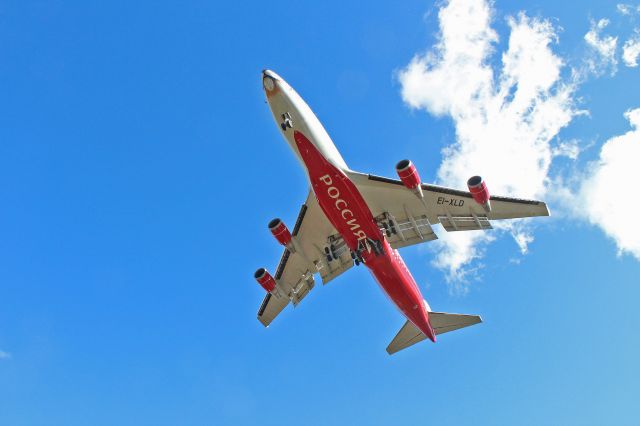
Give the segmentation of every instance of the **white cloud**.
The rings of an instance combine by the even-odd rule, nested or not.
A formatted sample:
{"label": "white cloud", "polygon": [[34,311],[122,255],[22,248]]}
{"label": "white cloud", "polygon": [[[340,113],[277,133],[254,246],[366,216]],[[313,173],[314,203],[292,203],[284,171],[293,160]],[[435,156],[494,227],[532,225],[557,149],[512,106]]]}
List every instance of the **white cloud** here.
{"label": "white cloud", "polygon": [[594,74],[599,76],[609,72],[613,75],[616,73],[617,69],[616,51],[618,38],[609,35],[605,36],[602,35],[603,30],[609,25],[609,19],[600,19],[598,22],[592,21],[590,31],[583,37],[593,53],[587,58],[587,65],[589,70]]}
{"label": "white cloud", "polygon": [[554,157],[558,157],[563,156],[573,160],[577,159],[581,151],[580,144],[578,140],[574,139],[569,141],[559,142],[556,147],[552,148],[552,153]]}
{"label": "white cloud", "polygon": [[628,4],[617,4],[616,9],[617,7],[618,12],[622,14],[627,16],[632,14],[634,10],[634,8]]}
{"label": "white cloud", "polygon": [[434,266],[446,272],[446,278],[448,283],[459,293],[464,293],[466,290],[466,284],[477,277],[478,272],[483,266],[476,263],[471,265],[471,260],[476,260],[484,256],[486,243],[487,244],[495,239],[494,235],[483,231],[467,231],[455,233],[438,232],[439,239],[435,242],[434,246],[437,250],[437,254],[433,262]]}
{"label": "white cloud", "polygon": [[492,50],[492,43],[497,42],[498,36],[490,27],[491,15],[492,11],[485,1],[472,1],[468,2],[452,1],[439,11],[440,29],[440,40],[434,50],[422,55],[415,56],[406,69],[402,70],[399,76],[402,86],[402,97],[412,108],[425,108],[435,115],[441,115],[457,113],[456,108],[466,104],[475,96],[483,96],[482,90],[491,86],[493,75],[491,69],[484,64]]}
{"label": "white cloud", "polygon": [[525,232],[521,232],[517,233],[514,233],[514,238],[519,247],[522,254],[527,254],[528,252],[528,245],[533,242],[534,239],[532,234]]}
{"label": "white cloud", "polygon": [[634,5],[626,4],[617,4],[616,7],[617,11],[621,14],[626,16],[630,16],[635,14],[640,13],[640,5],[632,6]]}
{"label": "white cloud", "polygon": [[623,47],[623,61],[627,67],[638,67],[638,60],[640,56],[640,36],[636,35],[626,41]]}
{"label": "white cloud", "polygon": [[0,360],[6,360],[11,359],[12,355],[10,353],[0,350]]}
{"label": "white cloud", "polygon": [[[398,75],[402,88],[402,98],[411,108],[422,109],[436,116],[450,116],[454,123],[458,140],[444,150],[442,163],[437,174],[441,184],[464,188],[468,177],[479,173],[487,180],[491,193],[529,198],[544,197],[552,158],[567,152],[567,148],[552,146],[552,140],[572,119],[576,113],[573,104],[573,85],[563,83],[561,76],[563,62],[550,48],[558,40],[555,30],[549,21],[520,14],[507,20],[510,30],[508,48],[501,56],[502,68],[497,75],[490,64],[498,37],[491,25],[493,11],[486,0],[449,0],[439,11],[440,30],[438,44],[424,54],[416,55]],[[467,232],[447,234],[441,241],[434,264],[447,271],[449,280],[453,282],[464,280],[474,269],[471,261],[482,256],[486,244],[491,241],[491,233]],[[527,222],[495,225],[512,233],[522,253],[526,253],[533,238]]]}
{"label": "white cloud", "polygon": [[599,160],[591,165],[587,173],[587,178],[583,181],[579,194],[579,204],[586,209],[582,212],[591,223],[600,227],[616,242],[620,253],[630,253],[640,261],[640,221],[633,219],[634,212],[640,211],[640,199],[635,195],[637,188],[635,176],[637,169],[637,163],[640,158],[640,108],[625,112],[625,116],[630,122],[632,130],[622,135],[611,138],[601,148]]}

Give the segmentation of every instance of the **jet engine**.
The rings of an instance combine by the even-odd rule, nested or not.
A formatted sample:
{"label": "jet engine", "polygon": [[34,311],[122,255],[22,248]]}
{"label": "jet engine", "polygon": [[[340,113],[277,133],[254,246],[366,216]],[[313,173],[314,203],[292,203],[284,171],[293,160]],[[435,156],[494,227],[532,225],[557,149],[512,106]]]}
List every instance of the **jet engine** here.
{"label": "jet engine", "polygon": [[397,173],[400,179],[404,183],[405,187],[413,191],[418,197],[422,199],[423,195],[421,185],[421,180],[418,172],[416,168],[410,160],[405,159],[397,163],[396,168]]}
{"label": "jet engine", "polygon": [[482,177],[478,176],[472,176],[467,182],[468,187],[471,194],[474,200],[483,207],[486,212],[491,212],[490,195],[486,184]]}
{"label": "jet engine", "polygon": [[289,230],[282,220],[277,218],[270,221],[268,225],[271,232],[276,239],[279,243],[287,248],[290,252],[294,253],[295,251],[294,244],[293,246],[292,236]]}
{"label": "jet engine", "polygon": [[254,276],[256,280],[266,291],[270,293],[274,291],[276,287],[276,282],[272,275],[264,268],[260,268],[255,272]]}
{"label": "jet engine", "polygon": [[407,188],[412,190],[419,186],[421,182],[420,177],[416,168],[410,160],[402,160],[396,164],[396,170],[401,180]]}

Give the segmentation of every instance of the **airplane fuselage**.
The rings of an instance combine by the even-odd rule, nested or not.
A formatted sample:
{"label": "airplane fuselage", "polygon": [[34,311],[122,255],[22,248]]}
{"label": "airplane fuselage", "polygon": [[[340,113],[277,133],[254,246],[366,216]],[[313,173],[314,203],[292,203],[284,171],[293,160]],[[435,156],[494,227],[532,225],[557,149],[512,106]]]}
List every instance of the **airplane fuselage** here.
{"label": "airplane fuselage", "polygon": [[430,324],[427,306],[416,283],[397,250],[392,248],[378,226],[367,204],[356,186],[349,177],[349,169],[324,128],[315,115],[304,101],[283,79],[271,71],[263,71],[263,84],[269,105],[285,139],[303,165],[319,205],[329,221],[341,235],[347,246],[358,260],[366,266],[388,296],[406,317],[431,340],[435,342],[435,334]]}

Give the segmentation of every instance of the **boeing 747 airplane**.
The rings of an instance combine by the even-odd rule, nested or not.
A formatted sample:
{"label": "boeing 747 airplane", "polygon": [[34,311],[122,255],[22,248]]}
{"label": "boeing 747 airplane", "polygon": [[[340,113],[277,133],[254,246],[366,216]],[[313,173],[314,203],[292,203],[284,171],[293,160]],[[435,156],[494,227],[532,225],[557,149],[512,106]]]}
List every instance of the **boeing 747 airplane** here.
{"label": "boeing 747 airplane", "polygon": [[468,181],[469,192],[423,183],[413,163],[407,159],[397,162],[396,169],[399,180],[356,172],[349,168],[320,122],[299,94],[273,71],[265,70],[262,74],[262,82],[268,104],[284,138],[306,171],[311,188],[291,232],[280,219],[273,219],[268,226],[276,240],[284,246],[284,252],[273,276],[264,267],[255,271],[255,278],[267,293],[258,311],[258,320],[266,327],[290,302],[296,307],[314,287],[314,275],[319,274],[324,285],[355,265],[363,264],[406,318],[406,322],[386,349],[392,354],[427,338],[435,343],[437,335],[482,322],[480,316],[433,312],[400,255],[397,249],[438,239],[431,226],[439,223],[449,232],[492,229],[491,221],[549,215],[545,202],[491,196],[481,176],[472,176]]}

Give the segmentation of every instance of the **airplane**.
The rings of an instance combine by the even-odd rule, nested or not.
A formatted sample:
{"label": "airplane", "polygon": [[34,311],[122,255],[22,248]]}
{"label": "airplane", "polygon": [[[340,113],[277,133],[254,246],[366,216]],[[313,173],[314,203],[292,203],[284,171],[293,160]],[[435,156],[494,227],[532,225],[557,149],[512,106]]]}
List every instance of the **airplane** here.
{"label": "airplane", "polygon": [[482,322],[480,316],[456,314],[432,311],[397,249],[436,240],[433,224],[440,224],[448,232],[493,229],[490,221],[550,215],[545,202],[503,197],[491,196],[485,181],[479,176],[473,176],[467,181],[468,192],[422,182],[415,166],[410,160],[402,160],[395,165],[399,180],[357,172],[349,168],[319,120],[299,94],[282,78],[271,70],[263,70],[262,83],[270,109],[282,135],[305,170],[310,184],[308,196],[301,209],[291,232],[281,219],[274,219],[267,225],[275,238],[285,248],[274,275],[261,267],[253,276],[267,293],[258,311],[258,319],[266,328],[290,302],[296,307],[314,287],[314,275],[319,274],[324,285],[354,266],[364,265],[404,316],[406,322],[388,346],[387,353],[392,354],[427,339],[435,342],[438,335]]}

